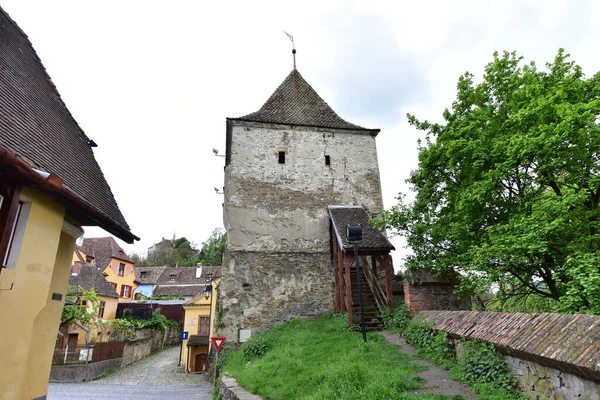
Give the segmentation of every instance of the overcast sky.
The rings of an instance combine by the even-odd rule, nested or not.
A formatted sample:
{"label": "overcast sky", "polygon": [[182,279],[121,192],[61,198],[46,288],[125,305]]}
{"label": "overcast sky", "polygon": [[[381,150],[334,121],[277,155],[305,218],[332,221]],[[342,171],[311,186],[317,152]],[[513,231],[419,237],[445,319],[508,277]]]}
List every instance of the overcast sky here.
{"label": "overcast sky", "polygon": [[[212,148],[225,152],[225,118],[241,116],[257,110],[292,69],[291,44],[282,30],[292,33],[296,42],[298,70],[342,118],[362,126],[382,129],[377,141],[385,208],[392,206],[398,193],[409,191],[404,181],[417,165],[417,140],[420,134],[406,123],[406,112],[440,123],[442,111],[454,101],[458,76],[468,70],[479,77],[494,51],[513,50],[540,65],[553,59],[559,47],[564,47],[589,76],[600,70],[600,1],[422,1],[250,1],[58,0],[0,0],[0,4],[25,31],[74,117],[87,135],[100,146],[93,150],[126,219],[141,242],[122,246],[128,251],[143,251],[163,237],[183,236],[200,245],[216,227],[222,227],[222,195],[215,194],[213,187],[223,187],[223,158],[213,156]],[[401,265],[402,243],[396,239],[395,267]],[[107,235],[100,228],[87,228],[86,237]]]}

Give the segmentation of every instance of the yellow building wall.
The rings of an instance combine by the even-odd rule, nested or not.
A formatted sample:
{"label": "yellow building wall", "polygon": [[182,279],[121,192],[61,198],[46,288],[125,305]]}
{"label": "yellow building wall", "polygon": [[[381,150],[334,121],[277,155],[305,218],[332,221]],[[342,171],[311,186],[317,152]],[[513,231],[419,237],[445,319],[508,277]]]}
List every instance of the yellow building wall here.
{"label": "yellow building wall", "polygon": [[[117,285],[116,291],[120,297],[121,292],[122,285],[128,285],[132,287],[131,292],[128,298],[119,297],[119,301],[133,300],[134,296],[135,290],[137,286],[134,282],[135,278],[134,264],[121,260],[112,257],[110,264],[105,268],[104,272],[107,274],[106,279],[109,282],[116,283]],[[118,275],[119,267],[120,263],[125,264],[125,270],[123,276]]]}
{"label": "yellow building wall", "polygon": [[[184,305],[184,321],[183,330],[188,332],[190,336],[198,334],[198,318],[201,316],[210,316],[211,318],[209,337],[213,337],[216,312],[216,306],[218,295],[217,287],[220,279],[211,282],[213,289],[209,298],[207,299],[202,295]],[[188,340],[183,340],[182,365],[191,371],[194,371],[195,354],[208,354],[212,347],[212,343],[209,338],[209,345],[207,346],[187,347]],[[188,363],[189,356],[189,365]]]}
{"label": "yellow building wall", "polygon": [[[46,395],[52,357],[63,308],[74,247],[76,239],[61,231],[65,213],[64,207],[56,202],[50,196],[28,187],[22,189],[21,200],[31,204],[15,269],[0,271],[0,325],[2,329],[2,339],[0,343],[0,389],[3,400],[35,399]],[[62,300],[52,300],[53,292],[62,295]]]}
{"label": "yellow building wall", "polygon": [[111,320],[116,318],[116,316],[118,305],[118,299],[116,298],[110,297],[98,296],[101,300],[105,301],[105,307],[104,316],[101,318],[104,320]]}

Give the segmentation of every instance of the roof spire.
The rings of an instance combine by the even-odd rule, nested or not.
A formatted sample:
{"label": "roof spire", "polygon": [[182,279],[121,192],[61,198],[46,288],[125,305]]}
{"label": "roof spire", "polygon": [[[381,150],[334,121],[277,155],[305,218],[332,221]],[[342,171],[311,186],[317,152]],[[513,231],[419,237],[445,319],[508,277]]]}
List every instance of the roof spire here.
{"label": "roof spire", "polygon": [[293,67],[295,71],[296,69],[296,51],[293,36],[290,34],[284,31],[284,32],[288,37],[291,41],[293,46],[292,55],[293,53]]}

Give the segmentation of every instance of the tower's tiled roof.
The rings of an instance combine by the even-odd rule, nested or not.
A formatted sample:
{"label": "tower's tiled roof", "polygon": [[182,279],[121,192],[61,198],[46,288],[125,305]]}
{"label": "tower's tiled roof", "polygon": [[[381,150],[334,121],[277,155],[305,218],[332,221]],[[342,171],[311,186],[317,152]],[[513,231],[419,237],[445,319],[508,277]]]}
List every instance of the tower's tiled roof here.
{"label": "tower's tiled roof", "polygon": [[295,125],[354,130],[363,130],[378,133],[379,129],[368,129],[348,122],[341,118],[316,92],[306,81],[295,68],[258,111],[238,118],[231,118],[231,120],[241,120],[245,121]]}
{"label": "tower's tiled roof", "polygon": [[0,7],[0,149],[4,149],[25,162],[32,168],[55,174],[63,180],[65,189],[70,192],[96,212],[92,215],[82,213],[81,223],[101,226],[110,231],[113,224],[118,227],[116,234],[130,242],[137,238],[131,234],[129,227],[119,208],[89,144],[89,139],[78,125],[63,101],[27,37],[12,19]]}

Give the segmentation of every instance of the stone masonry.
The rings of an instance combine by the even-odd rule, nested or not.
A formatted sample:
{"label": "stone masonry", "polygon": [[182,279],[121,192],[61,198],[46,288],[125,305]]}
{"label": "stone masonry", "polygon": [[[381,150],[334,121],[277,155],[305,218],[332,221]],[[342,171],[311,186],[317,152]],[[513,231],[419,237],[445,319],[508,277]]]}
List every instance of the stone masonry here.
{"label": "stone masonry", "polygon": [[[224,255],[223,279],[221,286],[223,313],[221,333],[232,339],[237,339],[237,330],[242,328],[260,331],[298,316],[318,315],[333,310],[333,269],[330,263],[330,248],[328,204],[359,204],[376,213],[382,209],[380,184],[374,137],[365,133],[293,127],[258,125],[253,123],[238,124],[232,128],[231,164],[226,167],[224,221],[228,236],[227,250]],[[278,164],[278,151],[286,151],[286,164]],[[325,165],[325,154],[330,156],[330,166]]]}
{"label": "stone masonry", "polygon": [[366,129],[344,121],[322,100],[295,69],[259,111],[240,118],[228,119],[225,177],[224,225],[227,233],[227,244],[223,259],[222,281],[220,285],[222,316],[219,334],[227,337],[229,341],[237,342],[239,329],[251,329],[253,334],[296,317],[318,315],[333,310],[334,282],[330,242],[328,205],[363,205],[372,215],[383,209],[375,137],[379,131]]}

